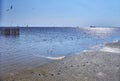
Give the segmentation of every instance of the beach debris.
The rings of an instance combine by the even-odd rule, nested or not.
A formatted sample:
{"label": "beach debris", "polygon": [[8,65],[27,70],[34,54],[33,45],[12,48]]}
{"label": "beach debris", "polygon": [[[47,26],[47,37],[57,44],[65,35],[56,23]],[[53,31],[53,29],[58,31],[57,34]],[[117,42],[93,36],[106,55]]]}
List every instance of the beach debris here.
{"label": "beach debris", "polygon": [[54,74],[49,74],[52,76],[54,76]]}
{"label": "beach debris", "polygon": [[61,72],[61,70],[57,71],[60,72]]}
{"label": "beach debris", "polygon": [[117,63],[116,67],[120,67],[119,63],[118,65]]}
{"label": "beach debris", "polygon": [[44,76],[47,74],[45,70],[41,69],[40,71],[40,75],[41,74]]}
{"label": "beach debris", "polygon": [[67,66],[64,67],[67,68]]}
{"label": "beach debris", "polygon": [[70,66],[73,67],[73,65]]}
{"label": "beach debris", "polygon": [[85,66],[85,64],[82,65]]}
{"label": "beach debris", "polygon": [[41,76],[41,74],[37,74],[40,76]]}
{"label": "beach debris", "polygon": [[33,74],[35,73],[35,70],[34,69],[30,69],[25,71],[28,73]]}
{"label": "beach debris", "polygon": [[57,75],[60,75],[60,73],[57,73]]}
{"label": "beach debris", "polygon": [[98,72],[97,75],[101,77],[104,77],[106,74],[102,72]]}
{"label": "beach debris", "polygon": [[35,72],[32,71],[31,73],[33,74]]}

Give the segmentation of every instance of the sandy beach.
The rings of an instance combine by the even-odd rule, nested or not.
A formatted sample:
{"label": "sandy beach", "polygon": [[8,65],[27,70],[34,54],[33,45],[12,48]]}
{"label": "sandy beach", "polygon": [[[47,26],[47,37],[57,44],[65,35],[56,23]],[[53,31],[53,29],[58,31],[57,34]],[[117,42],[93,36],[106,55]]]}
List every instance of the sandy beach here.
{"label": "sandy beach", "polygon": [[68,56],[60,60],[54,61],[48,64],[43,65],[39,67],[32,69],[28,69],[15,73],[10,73],[10,74],[6,76],[1,78],[0,81],[120,81],[120,41],[118,41],[111,43],[107,43],[101,50],[97,51],[89,51],[80,53],[76,55]]}

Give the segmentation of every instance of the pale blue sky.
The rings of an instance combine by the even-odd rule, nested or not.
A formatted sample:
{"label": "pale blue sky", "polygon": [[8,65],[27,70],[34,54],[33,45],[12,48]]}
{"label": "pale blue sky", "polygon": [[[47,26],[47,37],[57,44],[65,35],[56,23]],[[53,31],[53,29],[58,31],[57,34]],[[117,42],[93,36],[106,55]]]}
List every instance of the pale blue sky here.
{"label": "pale blue sky", "polygon": [[[34,26],[76,26],[84,27],[92,25],[101,26],[120,26],[120,0],[2,0],[2,17],[1,21],[0,26],[21,26],[27,26],[25,25]],[[13,8],[11,10],[10,7],[12,4]]]}

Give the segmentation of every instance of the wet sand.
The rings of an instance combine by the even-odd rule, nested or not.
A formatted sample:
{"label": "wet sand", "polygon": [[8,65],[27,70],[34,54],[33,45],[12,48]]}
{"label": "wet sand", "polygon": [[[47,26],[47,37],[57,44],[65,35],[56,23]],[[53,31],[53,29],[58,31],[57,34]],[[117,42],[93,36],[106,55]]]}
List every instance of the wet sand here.
{"label": "wet sand", "polygon": [[[17,73],[11,73],[7,76],[1,78],[0,81],[120,81],[120,51],[119,53],[120,47],[120,41],[116,41],[118,42],[110,43],[106,44],[104,48],[99,51],[93,51],[83,52],[77,55],[74,55],[66,57],[63,59],[56,61],[54,61],[51,63],[43,65],[37,68],[23,70]],[[105,49],[106,47],[109,48],[111,48],[112,50],[112,51],[109,49]],[[116,49],[112,49],[113,48],[117,48]]]}

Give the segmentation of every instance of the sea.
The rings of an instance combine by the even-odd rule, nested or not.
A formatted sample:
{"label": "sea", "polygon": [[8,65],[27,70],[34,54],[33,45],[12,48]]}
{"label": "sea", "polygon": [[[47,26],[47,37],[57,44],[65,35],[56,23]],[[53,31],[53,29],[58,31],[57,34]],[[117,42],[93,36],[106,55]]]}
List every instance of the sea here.
{"label": "sea", "polygon": [[[97,51],[104,47],[104,46],[106,43],[115,41],[120,40],[120,29],[119,27],[105,28],[100,27],[96,28],[88,27],[82,28],[76,27],[19,27],[19,35],[11,35],[7,36],[0,33],[0,70],[1,74],[13,72],[18,70],[23,69],[29,68],[38,67],[42,65],[50,62],[54,60],[58,60],[67,56],[72,55],[80,54],[80,52],[84,52],[89,50],[93,50]],[[4,28],[0,28],[0,30],[2,29]]]}

